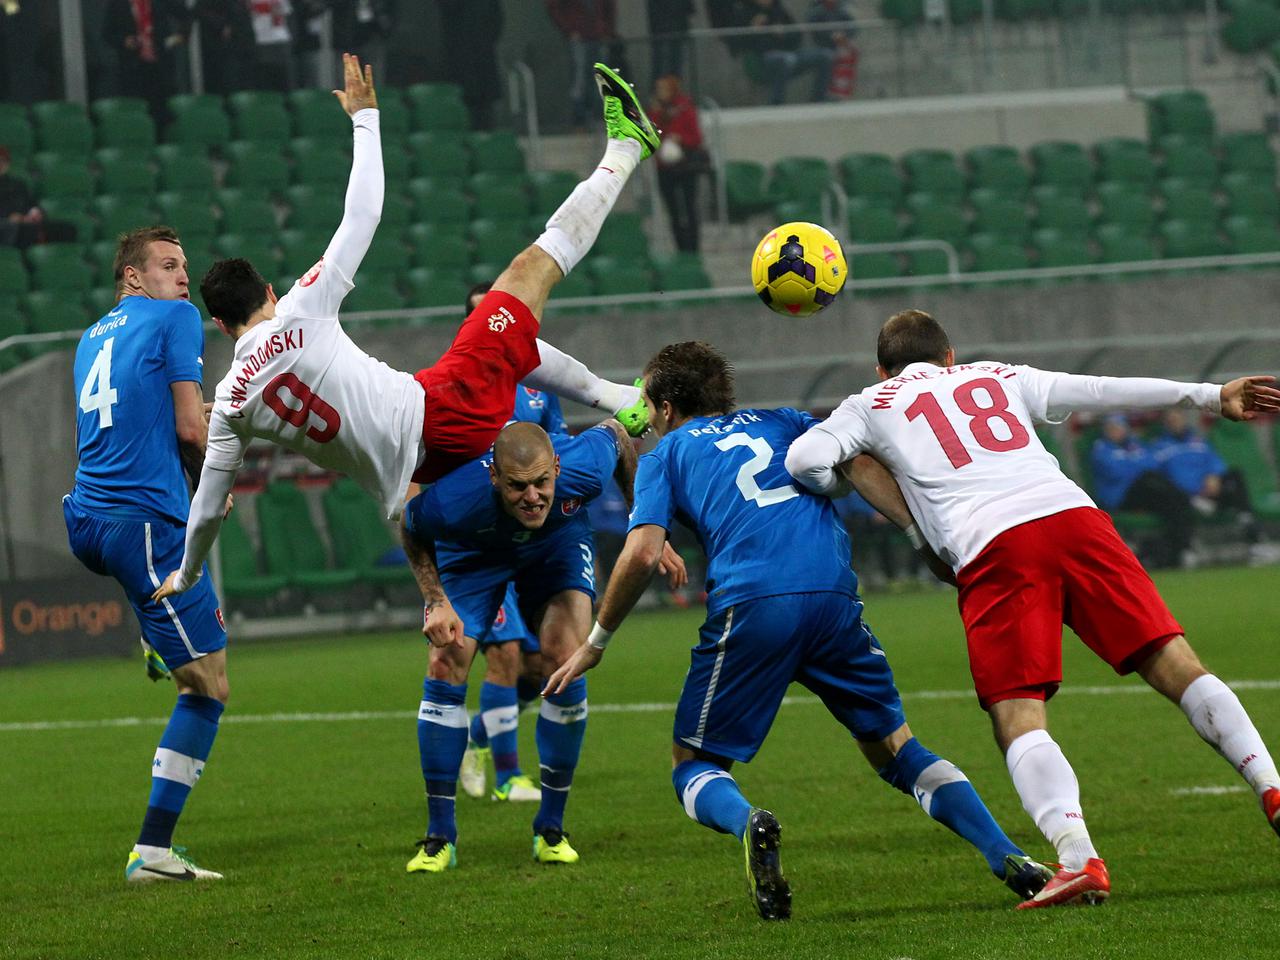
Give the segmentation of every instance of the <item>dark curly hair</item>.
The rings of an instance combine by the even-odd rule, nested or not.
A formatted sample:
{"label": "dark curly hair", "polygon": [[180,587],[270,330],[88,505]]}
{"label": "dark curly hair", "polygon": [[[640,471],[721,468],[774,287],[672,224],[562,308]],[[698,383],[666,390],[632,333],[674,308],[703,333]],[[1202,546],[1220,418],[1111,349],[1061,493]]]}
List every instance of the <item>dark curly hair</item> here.
{"label": "dark curly hair", "polygon": [[883,325],[878,337],[877,356],[879,365],[891,376],[897,376],[906,366],[916,362],[929,362],[942,364],[951,345],[946,333],[938,322],[929,313],[909,308],[894,315]]}
{"label": "dark curly hair", "polygon": [[710,344],[702,341],[688,341],[665,346],[644,367],[647,394],[656,407],[666,400],[681,416],[690,417],[726,414],[735,406],[733,369],[726,357]]}

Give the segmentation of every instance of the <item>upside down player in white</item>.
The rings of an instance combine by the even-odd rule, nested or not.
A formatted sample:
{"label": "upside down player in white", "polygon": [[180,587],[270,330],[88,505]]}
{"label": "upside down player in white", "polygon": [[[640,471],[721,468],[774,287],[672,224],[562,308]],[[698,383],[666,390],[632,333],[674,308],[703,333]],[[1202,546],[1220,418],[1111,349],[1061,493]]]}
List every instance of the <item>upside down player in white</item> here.
{"label": "upside down player in white", "polygon": [[544,233],[500,274],[489,293],[465,321],[448,352],[433,366],[413,375],[395,370],[360,350],[340,327],[337,313],[372,239],[382,211],[384,184],[377,104],[371,69],[345,55],[345,91],[334,91],[354,124],[354,155],[343,220],[320,261],[280,300],[247,260],[233,259],[216,262],[200,285],[205,302],[217,325],[237,342],[231,369],[218,387],[210,421],[208,451],[191,511],[183,562],[153,594],[157,601],[193,586],[220,527],[222,506],[252,438],[267,439],[303,455],[319,466],[350,475],[381,502],[388,518],[399,518],[409,482],[430,483],[486,451],[511,414],[518,381],[610,412],[637,436],[648,426],[638,389],[601,380],[577,361],[536,338],[540,317],[551,290],[587,253],[632,171],[660,142],[631,87],[602,63],[595,66],[609,140],[601,163],[550,218]]}
{"label": "upside down player in white", "polygon": [[871,453],[893,472],[925,538],[956,571],[975,691],[987,711],[1023,807],[1057,850],[1063,867],[1039,894],[1018,909],[1105,900],[1111,888],[1106,867],[1094,848],[1084,820],[1075,773],[1047,730],[1045,702],[1061,683],[1061,628],[1064,623],[1121,675],[1136,670],[1148,684],[1181,707],[1197,733],[1234,767],[1255,791],[1272,828],[1280,834],[1280,775],[1258,732],[1234,692],[1202,665],[1146,574],[1104,513],[1060,469],[1035,435],[1034,424],[1059,422],[1073,411],[1181,407],[1204,410],[1240,422],[1280,408],[1280,394],[1268,376],[1243,377],[1220,386],[1153,379],[1087,377],[986,361],[958,365],[944,329],[927,313],[909,309],[890,318],[878,335],[879,383],[847,398],[830,418],[793,442],[786,461],[791,475],[813,491],[826,494],[838,488],[834,467],[860,453]]}

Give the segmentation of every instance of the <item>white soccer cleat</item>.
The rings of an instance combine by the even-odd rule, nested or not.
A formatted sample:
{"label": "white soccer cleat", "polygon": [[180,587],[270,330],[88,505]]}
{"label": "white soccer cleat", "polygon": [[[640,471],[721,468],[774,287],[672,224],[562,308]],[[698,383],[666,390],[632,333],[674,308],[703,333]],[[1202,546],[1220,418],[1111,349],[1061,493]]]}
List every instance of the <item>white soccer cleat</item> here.
{"label": "white soccer cleat", "polygon": [[223,875],[217,872],[201,868],[183,854],[182,848],[171,848],[166,856],[156,860],[146,861],[137,851],[131,851],[125,868],[125,879],[129,882],[215,880],[223,880]]}
{"label": "white soccer cleat", "polygon": [[459,781],[465,793],[469,796],[475,798],[483,798],[487,791],[487,766],[491,752],[489,748],[483,748],[469,744],[464,754],[459,772]]}
{"label": "white soccer cleat", "polygon": [[541,802],[541,789],[529,776],[521,774],[511,777],[501,785],[495,787],[491,795],[491,800],[503,802]]}

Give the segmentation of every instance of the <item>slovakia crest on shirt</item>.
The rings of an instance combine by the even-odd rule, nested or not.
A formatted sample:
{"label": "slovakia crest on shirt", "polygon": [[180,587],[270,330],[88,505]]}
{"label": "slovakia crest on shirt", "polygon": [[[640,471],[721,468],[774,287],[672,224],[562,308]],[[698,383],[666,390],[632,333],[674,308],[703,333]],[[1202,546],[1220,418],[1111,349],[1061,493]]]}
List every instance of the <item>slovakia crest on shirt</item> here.
{"label": "slovakia crest on shirt", "polygon": [[539,408],[543,406],[544,402],[541,391],[533,388],[526,387],[522,387],[528,399],[530,407],[535,408]]}
{"label": "slovakia crest on shirt", "polygon": [[507,619],[506,612],[504,607],[499,607],[498,611],[493,623],[493,628],[502,628],[506,623]]}
{"label": "slovakia crest on shirt", "polygon": [[579,496],[562,501],[561,506],[562,515],[566,516],[572,516],[578,512],[582,505],[582,500]]}

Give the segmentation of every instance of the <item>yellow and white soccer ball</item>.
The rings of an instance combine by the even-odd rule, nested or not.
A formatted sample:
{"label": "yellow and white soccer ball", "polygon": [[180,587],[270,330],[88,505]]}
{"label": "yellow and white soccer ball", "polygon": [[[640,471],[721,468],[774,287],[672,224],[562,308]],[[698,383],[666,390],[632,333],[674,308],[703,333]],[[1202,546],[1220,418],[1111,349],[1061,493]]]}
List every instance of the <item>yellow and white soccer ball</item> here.
{"label": "yellow and white soccer ball", "polygon": [[844,285],[849,270],[840,244],[833,234],[820,225],[807,222],[790,222],[770,230],[760,241],[752,258],[751,271],[753,286],[764,303],[776,312],[790,316],[810,316],[831,303]]}

